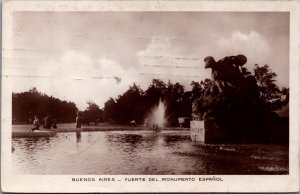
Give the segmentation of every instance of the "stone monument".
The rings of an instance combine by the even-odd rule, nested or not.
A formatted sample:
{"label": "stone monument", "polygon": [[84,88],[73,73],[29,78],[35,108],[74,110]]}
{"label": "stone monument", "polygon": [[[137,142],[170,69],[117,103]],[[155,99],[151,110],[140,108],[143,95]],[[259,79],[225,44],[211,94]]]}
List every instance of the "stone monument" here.
{"label": "stone monument", "polygon": [[210,68],[212,69],[210,85],[202,96],[194,100],[192,107],[191,136],[192,140],[206,143],[247,142],[254,142],[269,138],[268,132],[272,127],[272,120],[274,116],[265,103],[261,100],[259,90],[254,76],[250,75],[244,75],[241,68],[247,61],[247,58],[243,55],[238,55],[234,56],[228,56],[216,62],[213,57],[209,56],[204,59],[205,64],[205,68]]}

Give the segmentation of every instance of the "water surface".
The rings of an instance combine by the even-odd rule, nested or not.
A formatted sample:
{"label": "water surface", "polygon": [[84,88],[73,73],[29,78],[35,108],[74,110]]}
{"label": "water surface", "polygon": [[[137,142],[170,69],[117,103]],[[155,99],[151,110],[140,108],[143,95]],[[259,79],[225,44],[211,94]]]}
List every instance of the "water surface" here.
{"label": "water surface", "polygon": [[239,144],[222,145],[218,144],[208,145],[191,142],[190,138],[189,131],[163,131],[159,133],[154,133],[151,131],[100,131],[96,132],[85,132],[77,133],[73,132],[65,133],[59,133],[55,136],[50,138],[14,138],[12,144],[15,149],[12,155],[14,172],[20,174],[96,174],[100,175],[105,174],[110,174],[114,175],[119,174],[154,174],[158,175],[169,174],[236,174],[288,174],[288,145],[280,145],[258,144],[237,145]]}

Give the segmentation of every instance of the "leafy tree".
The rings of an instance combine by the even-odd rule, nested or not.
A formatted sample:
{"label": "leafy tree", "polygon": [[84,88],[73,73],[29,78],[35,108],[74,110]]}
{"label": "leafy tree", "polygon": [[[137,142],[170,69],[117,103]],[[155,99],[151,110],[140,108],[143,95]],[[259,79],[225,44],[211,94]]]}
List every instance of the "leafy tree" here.
{"label": "leafy tree", "polygon": [[97,121],[95,120],[100,121],[98,120],[103,121],[104,119],[104,111],[101,109],[100,109],[98,105],[92,101],[89,101],[87,102],[88,106],[84,112],[84,114],[87,120],[92,121]]}
{"label": "leafy tree", "polygon": [[183,114],[184,102],[183,103],[184,97],[183,99],[185,91],[184,90],[184,86],[178,83],[178,82],[174,84],[169,81],[167,85],[164,101],[166,103],[167,107],[166,114],[168,119],[168,123],[172,125],[176,125],[178,121],[177,118]]}
{"label": "leafy tree", "polygon": [[130,85],[129,88],[125,93],[121,95],[116,99],[114,99],[110,98],[105,104],[104,109],[106,120],[113,123],[127,124],[131,121],[134,120],[138,123],[142,123],[144,119],[146,111],[147,111],[147,107],[145,103],[144,93],[139,86],[134,83],[131,87]]}
{"label": "leafy tree", "polygon": [[192,88],[191,92],[192,94],[192,98],[195,99],[200,97],[203,91],[203,88],[202,88],[200,83],[198,82],[192,81],[191,84]]}
{"label": "leafy tree", "polygon": [[19,93],[12,93],[12,113],[13,123],[29,123],[33,118],[36,115],[41,119],[47,115],[49,115],[53,118],[57,120],[57,122],[74,122],[76,116],[77,108],[75,103],[71,102],[63,101],[57,98],[40,93],[35,87],[29,90],[30,91]]}
{"label": "leafy tree", "polygon": [[[157,79],[153,79],[152,82],[146,91],[144,92],[135,84],[129,87],[127,91],[116,99],[110,98],[105,104],[104,112],[108,121],[123,124],[127,124],[131,121],[134,120],[138,123],[142,124],[147,115],[148,115],[154,106],[156,106],[160,99],[164,101],[167,107],[166,114],[171,123],[175,124],[177,121],[177,117],[183,115],[190,115],[190,111],[185,107],[190,107],[190,102],[190,94],[185,96],[184,86],[178,83],[173,84],[169,80],[168,85],[161,80]],[[189,103],[189,105],[185,104]]]}
{"label": "leafy tree", "polygon": [[152,82],[149,87],[145,92],[144,97],[144,102],[145,106],[149,108],[149,110],[158,103],[160,99],[164,99],[167,91],[167,85],[161,80],[157,79],[153,79]]}
{"label": "leafy tree", "polygon": [[117,117],[117,112],[116,114],[117,108],[116,110],[117,105],[115,100],[113,98],[109,98],[109,100],[105,102],[104,107],[104,116],[105,120],[111,122],[111,123],[114,122],[116,117]]}
{"label": "leafy tree", "polygon": [[283,87],[281,91],[281,93],[284,97],[283,101],[283,105],[287,105],[289,102],[289,88],[287,88]]}
{"label": "leafy tree", "polygon": [[151,84],[150,87],[150,88],[153,87],[159,90],[163,93],[166,91],[167,87],[166,85],[162,80],[158,79],[153,79]]}
{"label": "leafy tree", "polygon": [[139,112],[143,109],[141,108],[142,104],[142,93],[143,93],[139,86],[138,86],[134,83],[124,94],[117,99],[117,107],[120,112],[119,112],[117,120],[120,122],[125,124],[131,122],[129,121],[135,120],[139,122],[141,122],[141,121],[143,114],[141,117],[142,112]]}
{"label": "leafy tree", "polygon": [[255,64],[254,73],[254,75],[257,81],[259,89],[260,89],[262,99],[265,100],[270,100],[274,98],[274,97],[278,97],[280,91],[278,85],[277,87],[276,80],[277,74],[271,70],[267,64],[263,65],[265,66],[260,66],[257,64]]}

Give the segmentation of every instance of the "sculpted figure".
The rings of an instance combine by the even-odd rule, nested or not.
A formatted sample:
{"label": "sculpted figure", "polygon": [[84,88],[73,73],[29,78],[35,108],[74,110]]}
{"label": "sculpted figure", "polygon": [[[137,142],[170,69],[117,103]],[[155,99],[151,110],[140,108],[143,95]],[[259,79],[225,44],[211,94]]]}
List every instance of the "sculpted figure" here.
{"label": "sculpted figure", "polygon": [[212,79],[217,87],[220,93],[223,94],[228,84],[233,87],[241,89],[245,89],[247,84],[247,82],[245,78],[242,74],[240,70],[240,67],[244,65],[247,61],[247,58],[243,55],[239,55],[235,56],[232,56],[226,57],[216,62],[214,58],[210,56],[209,56],[204,59],[205,63],[205,68],[211,68],[212,70]]}
{"label": "sculpted figure", "polygon": [[218,96],[219,92],[216,86],[217,85],[212,85],[207,91],[205,95],[202,97],[195,99],[192,104],[192,116],[193,120],[204,120],[205,118],[204,114],[205,115],[207,115],[208,111],[210,113],[215,106],[218,100]]}

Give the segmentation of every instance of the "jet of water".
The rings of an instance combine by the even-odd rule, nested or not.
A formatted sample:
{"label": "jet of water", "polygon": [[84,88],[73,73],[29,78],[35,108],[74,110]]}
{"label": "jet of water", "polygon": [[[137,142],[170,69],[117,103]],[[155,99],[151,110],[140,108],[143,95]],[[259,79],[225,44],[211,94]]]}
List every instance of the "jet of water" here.
{"label": "jet of water", "polygon": [[152,117],[151,115],[153,122],[153,124],[158,126],[157,127],[161,129],[165,127],[166,123],[166,115],[165,117],[166,108],[165,104],[160,100],[158,105],[152,110]]}

